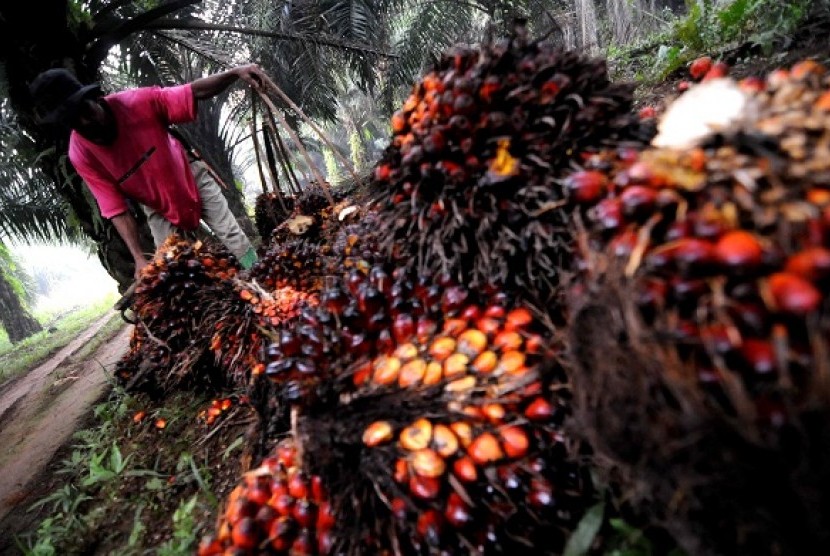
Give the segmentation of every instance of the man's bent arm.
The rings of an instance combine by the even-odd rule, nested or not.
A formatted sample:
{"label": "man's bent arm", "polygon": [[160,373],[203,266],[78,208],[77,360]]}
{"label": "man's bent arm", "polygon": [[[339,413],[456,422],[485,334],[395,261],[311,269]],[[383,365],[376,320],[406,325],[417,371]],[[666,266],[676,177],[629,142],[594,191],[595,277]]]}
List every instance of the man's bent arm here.
{"label": "man's bent arm", "polygon": [[191,82],[191,88],[193,95],[196,100],[201,100],[213,97],[226,89],[237,80],[241,79],[255,87],[261,86],[264,82],[264,74],[261,69],[257,64],[248,64],[231,69],[224,72],[218,73],[197,79]]}
{"label": "man's bent arm", "polygon": [[138,279],[141,271],[148,263],[141,248],[137,223],[133,216],[128,212],[124,212],[111,218],[111,221],[127,246],[135,261],[135,278]]}

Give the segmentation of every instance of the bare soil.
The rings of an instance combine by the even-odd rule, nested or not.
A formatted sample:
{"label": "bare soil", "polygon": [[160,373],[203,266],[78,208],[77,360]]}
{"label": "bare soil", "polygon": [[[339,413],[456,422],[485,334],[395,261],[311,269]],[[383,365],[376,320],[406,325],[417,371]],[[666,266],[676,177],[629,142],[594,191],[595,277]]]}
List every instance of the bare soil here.
{"label": "bare soil", "polygon": [[[24,508],[33,501],[33,492],[37,486],[37,478],[51,460],[55,453],[71,436],[94,403],[104,394],[108,387],[108,370],[116,363],[128,347],[131,327],[122,327],[95,351],[81,361],[73,362],[71,357],[84,347],[114,316],[109,312],[45,362],[28,373],[12,380],[0,387],[0,470],[0,525],[10,513],[16,513],[16,508]],[[0,553],[8,548],[5,539],[0,542]]]}

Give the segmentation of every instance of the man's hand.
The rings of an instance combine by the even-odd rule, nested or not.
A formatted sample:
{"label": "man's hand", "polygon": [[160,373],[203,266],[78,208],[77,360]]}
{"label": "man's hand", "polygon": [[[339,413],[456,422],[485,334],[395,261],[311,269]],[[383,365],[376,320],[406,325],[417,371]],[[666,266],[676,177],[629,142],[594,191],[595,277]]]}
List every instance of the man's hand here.
{"label": "man's hand", "polygon": [[146,259],[142,257],[141,259],[135,259],[135,265],[134,278],[137,282],[141,277],[141,271],[150,263]]}
{"label": "man's hand", "polygon": [[256,89],[258,89],[266,83],[266,76],[265,74],[258,64],[252,63],[235,68],[238,78],[244,81]]}

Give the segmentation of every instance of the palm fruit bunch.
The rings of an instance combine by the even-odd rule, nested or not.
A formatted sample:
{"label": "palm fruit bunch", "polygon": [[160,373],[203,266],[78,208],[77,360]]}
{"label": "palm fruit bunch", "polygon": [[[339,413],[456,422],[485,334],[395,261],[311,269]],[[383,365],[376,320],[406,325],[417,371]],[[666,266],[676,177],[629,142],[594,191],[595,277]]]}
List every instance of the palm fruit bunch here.
{"label": "palm fruit bunch", "polygon": [[[705,86],[716,87],[721,102],[742,108],[726,127],[688,144],[657,146],[639,152],[623,149],[593,155],[564,181],[574,215],[586,225],[574,239],[579,248],[578,277],[570,291],[569,353],[574,355],[572,376],[576,411],[574,427],[585,435],[610,476],[636,478],[619,486],[630,501],[641,494],[639,509],[653,520],[665,524],[689,553],[822,553],[830,549],[830,475],[826,462],[830,454],[830,380],[827,299],[830,283],[830,74],[818,63],[807,60],[759,79],[710,81],[693,87],[685,94],[705,98]],[[684,103],[686,122],[704,118],[715,108],[707,101],[697,113]],[[668,107],[655,144],[668,134],[674,105]]]}
{"label": "palm fruit bunch", "polygon": [[296,448],[290,440],[285,440],[274,449],[273,454],[263,460],[259,467],[245,474],[243,479],[230,495],[219,519],[215,535],[204,538],[197,549],[198,556],[207,556],[235,554],[312,555],[330,553],[335,520],[320,477],[310,476],[303,470]]}
{"label": "palm fruit bunch", "polygon": [[329,485],[331,509],[336,519],[332,540],[336,553],[379,553],[396,550],[402,554],[452,553],[476,549],[500,552],[533,545],[537,553],[559,552],[590,498],[590,487],[583,472],[570,458],[575,448],[561,430],[569,405],[566,382],[545,339],[546,331],[527,308],[513,305],[507,295],[495,288],[482,293],[458,285],[445,276],[435,279],[399,268],[391,273],[379,264],[365,273],[356,267],[321,292],[319,307],[304,311],[299,320],[283,330],[267,352],[266,376],[280,388],[272,403],[286,402],[295,409],[291,427],[305,457],[304,467]]}
{"label": "palm fruit bunch", "polygon": [[357,221],[343,225],[338,229],[332,242],[332,258],[329,262],[331,268],[330,275],[339,274],[346,270],[353,268],[358,268],[363,271],[368,271],[372,266],[383,263],[385,259],[380,246],[380,221],[381,217],[376,210],[372,209],[360,213]]}
{"label": "palm fruit bunch", "polygon": [[412,262],[419,270],[450,273],[457,281],[475,286],[496,282],[514,290],[546,297],[568,255],[568,214],[562,210],[563,192],[556,179],[586,152],[627,141],[641,144],[639,119],[631,111],[633,85],[610,83],[604,60],[595,59],[542,42],[528,42],[520,25],[513,37],[477,48],[458,47],[447,54],[413,87],[411,94],[391,121],[393,136],[375,169],[373,184],[385,208],[383,236],[387,255],[403,264]]}
{"label": "palm fruit bunch", "polygon": [[237,280],[234,284],[234,295],[207,299],[203,311],[203,317],[200,329],[210,340],[209,350],[214,353],[216,363],[236,385],[247,385],[252,377],[263,373],[262,353],[269,333],[273,333],[281,326],[299,316],[302,307],[317,304],[315,293],[284,286],[267,291],[256,283]]}
{"label": "palm fruit bunch", "polygon": [[135,299],[132,307],[138,323],[133,333],[129,352],[116,364],[116,376],[124,384],[135,382],[138,373],[148,389],[160,386],[164,389],[176,386],[186,378],[192,378],[191,373],[206,350],[193,348],[205,339],[201,329],[208,300],[226,297],[233,294],[232,278],[240,271],[238,260],[218,242],[191,242],[173,234],[160,246],[154,259],[143,271],[135,292]]}
{"label": "palm fruit bunch", "polygon": [[261,238],[267,242],[276,227],[290,217],[294,209],[294,200],[290,197],[283,195],[279,195],[275,193],[265,192],[256,197],[254,213],[257,230]]}
{"label": "palm fruit bunch", "polygon": [[322,280],[329,270],[328,255],[329,249],[311,240],[300,238],[295,238],[287,241],[273,243],[261,255],[250,271],[248,279],[257,283],[264,289],[271,291],[281,288],[289,287],[304,292],[318,292],[322,286]]}

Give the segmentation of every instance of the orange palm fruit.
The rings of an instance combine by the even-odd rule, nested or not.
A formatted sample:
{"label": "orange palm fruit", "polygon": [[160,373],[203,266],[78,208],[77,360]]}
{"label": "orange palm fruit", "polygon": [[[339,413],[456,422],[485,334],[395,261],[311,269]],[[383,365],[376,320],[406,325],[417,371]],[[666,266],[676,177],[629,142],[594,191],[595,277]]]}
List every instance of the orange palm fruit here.
{"label": "orange palm fruit", "polygon": [[439,424],[434,426],[432,443],[433,447],[441,457],[446,458],[453,456],[457,451],[459,447],[459,440],[451,428],[443,424]]}
{"label": "orange palm fruit", "polygon": [[467,370],[469,362],[469,358],[466,354],[460,353],[454,353],[445,360],[443,366],[443,373],[445,378],[450,378],[459,376],[464,374]]}
{"label": "orange palm fruit", "polygon": [[472,363],[472,369],[477,372],[483,374],[487,374],[492,372],[495,370],[498,363],[498,356],[494,351],[488,350],[478,355]]}
{"label": "orange palm fruit", "polygon": [[488,341],[485,333],[477,329],[468,329],[459,335],[458,340],[458,351],[470,357],[474,357],[486,349]]}
{"label": "orange palm fruit", "polygon": [[406,450],[413,451],[424,449],[428,447],[432,439],[433,431],[433,425],[428,419],[422,418],[417,420],[402,431],[399,438],[401,446]]}
{"label": "orange palm fruit", "polygon": [[390,385],[396,381],[401,367],[401,360],[396,357],[381,356],[375,361],[374,366],[373,382],[382,385]]}
{"label": "orange palm fruit", "polygon": [[423,379],[424,385],[430,386],[438,384],[442,380],[443,370],[441,363],[434,361],[430,361],[426,367]]}
{"label": "orange palm fruit", "polygon": [[412,468],[419,476],[435,478],[440,477],[444,473],[446,466],[444,459],[434,450],[427,448],[413,452],[411,460]]}
{"label": "orange palm fruit", "polygon": [[520,458],[526,455],[529,447],[529,439],[524,429],[519,426],[512,425],[503,428],[499,431],[502,441],[502,445],[507,456],[511,458]]}
{"label": "orange palm fruit", "polygon": [[400,371],[398,381],[400,387],[405,388],[421,384],[424,378],[427,364],[423,359],[414,359],[404,364]]}
{"label": "orange palm fruit", "polygon": [[376,421],[368,426],[364,431],[363,436],[363,443],[370,448],[386,442],[393,438],[393,429],[391,424],[387,421]]}
{"label": "orange palm fruit", "polygon": [[437,361],[442,362],[454,352],[456,347],[456,340],[451,337],[439,337],[430,345],[429,354]]}
{"label": "orange palm fruit", "polygon": [[467,452],[473,460],[480,465],[492,463],[501,459],[505,456],[497,438],[492,433],[486,432],[476,437],[468,447]]}

